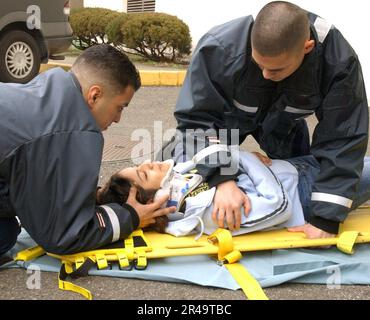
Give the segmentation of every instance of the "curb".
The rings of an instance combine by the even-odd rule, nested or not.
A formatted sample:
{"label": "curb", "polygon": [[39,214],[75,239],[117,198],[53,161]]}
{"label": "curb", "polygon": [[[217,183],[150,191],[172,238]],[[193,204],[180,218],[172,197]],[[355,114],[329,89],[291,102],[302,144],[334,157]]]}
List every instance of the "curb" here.
{"label": "curb", "polygon": [[[186,71],[178,70],[180,71],[167,71],[139,70],[140,75],[142,84],[142,86],[182,86],[186,75]],[[66,71],[70,70],[71,66],[70,64],[56,63],[49,63],[47,64],[42,64],[40,68],[40,73],[56,67],[60,67]]]}

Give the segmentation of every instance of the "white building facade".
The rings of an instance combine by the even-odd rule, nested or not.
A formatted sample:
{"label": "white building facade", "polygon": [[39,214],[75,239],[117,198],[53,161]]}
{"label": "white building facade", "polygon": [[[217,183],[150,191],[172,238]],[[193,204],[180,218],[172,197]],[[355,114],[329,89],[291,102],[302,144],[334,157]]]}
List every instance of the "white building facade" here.
{"label": "white building facade", "polygon": [[89,0],[84,0],[84,7],[102,7],[121,12],[151,12],[155,11],[155,6],[156,0],[110,0],[102,2],[103,1]]}

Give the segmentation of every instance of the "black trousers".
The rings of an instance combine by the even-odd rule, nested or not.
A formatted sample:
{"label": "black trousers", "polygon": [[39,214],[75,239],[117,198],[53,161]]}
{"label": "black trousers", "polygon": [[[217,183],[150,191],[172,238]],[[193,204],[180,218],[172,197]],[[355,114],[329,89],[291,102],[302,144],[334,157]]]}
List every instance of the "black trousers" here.
{"label": "black trousers", "polygon": [[0,218],[0,256],[1,256],[11,249],[15,244],[17,240],[18,235],[20,232],[20,227],[18,222],[16,218],[14,217],[12,218]]}
{"label": "black trousers", "polygon": [[18,221],[15,217],[15,213],[11,204],[9,197],[9,189],[7,185],[4,180],[0,178],[0,256],[10,250],[15,244],[17,240],[17,237],[20,232],[20,227]]}

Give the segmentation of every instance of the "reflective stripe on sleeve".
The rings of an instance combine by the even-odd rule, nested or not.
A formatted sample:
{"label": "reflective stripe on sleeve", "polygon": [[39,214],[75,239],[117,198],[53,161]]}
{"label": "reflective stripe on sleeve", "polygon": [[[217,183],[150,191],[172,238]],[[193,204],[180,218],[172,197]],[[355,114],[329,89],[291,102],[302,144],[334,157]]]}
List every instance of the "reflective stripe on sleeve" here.
{"label": "reflective stripe on sleeve", "polygon": [[234,99],[233,102],[235,106],[236,107],[241,110],[246,112],[253,113],[257,113],[258,109],[258,107],[252,107],[243,105]]}
{"label": "reflective stripe on sleeve", "polygon": [[119,220],[116,213],[115,213],[113,209],[108,206],[103,205],[103,206],[100,207],[103,208],[107,214],[110,220],[112,227],[113,231],[113,235],[112,242],[119,240],[120,234],[120,225]]}
{"label": "reflective stripe on sleeve", "polygon": [[315,112],[312,110],[308,110],[300,109],[288,106],[284,109],[285,112],[299,114],[312,114]]}
{"label": "reflective stripe on sleeve", "polygon": [[343,206],[348,207],[346,208],[351,208],[353,201],[347,198],[340,196],[331,194],[323,193],[312,193],[311,201],[320,201],[332,203]]}

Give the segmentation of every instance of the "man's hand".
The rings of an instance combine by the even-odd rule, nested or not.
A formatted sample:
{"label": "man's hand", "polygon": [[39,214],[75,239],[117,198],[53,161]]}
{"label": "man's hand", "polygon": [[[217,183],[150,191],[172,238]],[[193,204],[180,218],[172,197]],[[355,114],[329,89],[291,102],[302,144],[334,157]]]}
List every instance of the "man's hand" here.
{"label": "man's hand", "polygon": [[305,225],[297,227],[292,228],[288,228],[288,231],[293,232],[304,232],[306,236],[306,238],[311,239],[331,238],[335,237],[336,235],[328,233],[310,224],[305,224]]}
{"label": "man's hand", "polygon": [[138,228],[143,228],[155,223],[155,218],[161,216],[166,215],[172,213],[176,211],[176,207],[164,208],[160,207],[167,201],[169,196],[165,196],[161,197],[156,201],[149,204],[144,204],[146,205],[140,203],[136,200],[137,188],[131,186],[128,200],[127,198],[127,203],[133,207],[136,211],[139,217],[140,223]]}
{"label": "man's hand", "polygon": [[227,181],[217,186],[215,197],[213,203],[214,207],[212,213],[212,219],[217,223],[220,228],[224,228],[224,223],[225,217],[229,230],[237,230],[240,228],[241,220],[241,208],[243,205],[245,212],[245,216],[248,216],[250,209],[250,204],[248,196],[240,190],[235,181]]}
{"label": "man's hand", "polygon": [[251,152],[254,154],[258,157],[261,162],[268,166],[271,166],[272,164],[272,160],[266,156],[261,154],[262,153],[256,152]]}

